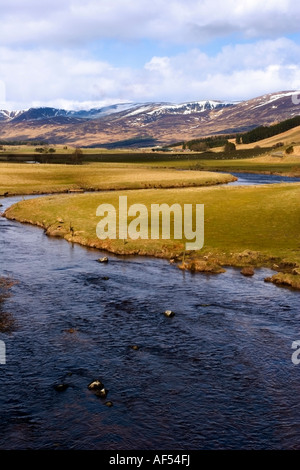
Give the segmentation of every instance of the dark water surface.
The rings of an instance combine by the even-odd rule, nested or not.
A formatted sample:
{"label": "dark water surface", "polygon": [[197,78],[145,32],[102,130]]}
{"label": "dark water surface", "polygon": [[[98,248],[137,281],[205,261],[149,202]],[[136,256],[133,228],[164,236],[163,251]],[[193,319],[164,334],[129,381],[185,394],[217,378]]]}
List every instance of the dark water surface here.
{"label": "dark water surface", "polygon": [[[236,269],[230,269],[224,274],[211,276],[184,272],[164,261],[148,258],[123,258],[110,255],[108,265],[95,262],[101,253],[59,240],[46,237],[41,229],[0,218],[0,247],[1,273],[19,280],[12,290],[13,295],[5,304],[6,311],[12,313],[15,321],[14,330],[9,334],[0,332],[0,340],[5,341],[7,350],[7,364],[0,366],[0,449],[134,449],[147,450],[173,449],[182,450],[205,449],[300,449],[300,367],[292,363],[292,342],[300,338],[300,293],[262,282],[270,271],[261,268],[252,278],[244,278]],[[86,387],[91,381],[100,378],[109,392],[106,399],[98,397]],[[173,318],[167,318],[161,313],[170,308],[177,313]],[[70,386],[63,392],[56,391],[54,385],[65,383]],[[11,198],[0,201],[7,207],[20,198]],[[107,399],[113,402],[113,407],[104,406]],[[133,344],[140,345],[138,350],[130,349]]]}

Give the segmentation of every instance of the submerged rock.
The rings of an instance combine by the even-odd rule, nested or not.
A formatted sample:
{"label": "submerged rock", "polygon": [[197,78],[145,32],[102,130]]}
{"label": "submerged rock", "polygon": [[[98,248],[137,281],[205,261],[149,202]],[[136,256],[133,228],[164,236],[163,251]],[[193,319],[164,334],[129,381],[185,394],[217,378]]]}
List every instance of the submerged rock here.
{"label": "submerged rock", "polygon": [[72,334],[77,333],[77,330],[74,328],[70,328],[66,330],[63,330],[67,333],[68,333]]}
{"label": "submerged rock", "polygon": [[111,401],[106,401],[105,404],[107,407],[112,407],[113,406],[113,402]]}
{"label": "submerged rock", "polygon": [[97,261],[97,262],[102,263],[108,263],[108,258],[106,257],[101,257],[103,258],[99,258]]}
{"label": "submerged rock", "polygon": [[64,383],[60,384],[58,384],[54,385],[54,389],[59,392],[65,391],[69,386],[68,384]]}
{"label": "submerged rock", "polygon": [[139,350],[139,346],[137,345],[131,345],[130,348],[134,350]]}

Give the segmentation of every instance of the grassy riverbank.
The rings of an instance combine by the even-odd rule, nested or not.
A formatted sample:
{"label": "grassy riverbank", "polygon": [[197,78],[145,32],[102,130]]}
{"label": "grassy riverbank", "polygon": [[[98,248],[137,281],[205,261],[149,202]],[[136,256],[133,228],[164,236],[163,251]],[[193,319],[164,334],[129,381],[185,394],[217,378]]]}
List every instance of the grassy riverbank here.
{"label": "grassy riverbank", "polygon": [[[155,256],[175,260],[181,268],[207,272],[222,272],[226,266],[251,267],[268,266],[279,272],[275,282],[280,283],[280,275],[286,284],[300,289],[300,183],[246,187],[220,187],[144,190],[99,193],[89,194],[52,196],[24,201],[16,204],[6,211],[6,217],[38,225],[44,228],[48,235],[62,237],[70,241],[120,254],[134,254]],[[139,203],[146,205],[150,213],[151,204],[157,203],[205,204],[205,239],[203,249],[184,253],[184,240],[106,240],[102,241],[97,238],[96,227],[101,218],[96,216],[96,208],[103,203],[113,204],[118,209],[118,195],[128,195],[128,205]]]}
{"label": "grassy riverbank", "polygon": [[5,310],[5,300],[10,297],[10,289],[16,282],[9,278],[0,276],[0,333],[9,333],[13,330],[14,324],[14,320],[12,314],[6,311]]}
{"label": "grassy riverbank", "polygon": [[135,166],[128,166],[120,164],[94,163],[79,165],[27,164],[0,163],[0,196],[52,193],[60,193],[71,191],[83,191],[136,189],[151,188],[176,188],[194,186],[206,186],[225,183],[236,180],[232,175],[220,174],[205,171],[197,171],[181,172],[171,169],[165,170]]}

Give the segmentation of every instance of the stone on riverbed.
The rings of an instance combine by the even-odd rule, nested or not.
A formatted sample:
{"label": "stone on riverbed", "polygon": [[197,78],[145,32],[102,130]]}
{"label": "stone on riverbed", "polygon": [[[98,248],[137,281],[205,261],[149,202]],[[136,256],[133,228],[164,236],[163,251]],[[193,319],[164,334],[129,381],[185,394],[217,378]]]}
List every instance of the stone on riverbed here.
{"label": "stone on riverbed", "polygon": [[54,385],[54,389],[59,392],[65,391],[69,386],[68,384],[63,383],[61,384]]}

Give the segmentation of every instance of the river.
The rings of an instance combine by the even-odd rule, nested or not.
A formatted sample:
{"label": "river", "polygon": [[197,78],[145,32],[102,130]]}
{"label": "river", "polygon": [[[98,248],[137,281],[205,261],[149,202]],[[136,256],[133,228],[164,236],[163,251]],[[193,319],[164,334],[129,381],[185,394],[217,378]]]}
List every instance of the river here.
{"label": "river", "polygon": [[[183,272],[166,261],[152,258],[109,256],[109,263],[103,264],[95,262],[102,253],[57,239],[48,238],[41,229],[0,218],[0,242],[1,274],[18,280],[12,289],[12,296],[5,303],[5,310],[13,315],[14,323],[11,333],[0,333],[0,339],[6,344],[6,364],[0,364],[0,449],[160,450],[237,449],[299,449],[300,413],[300,367],[292,363],[292,342],[300,339],[299,292],[277,287],[262,280],[271,273],[266,269],[259,269],[252,278],[243,277],[237,269],[229,269],[222,275],[208,275]],[[107,398],[101,398],[88,388],[88,383],[100,378],[108,392]],[[2,199],[4,209],[20,199],[16,197]],[[175,310],[175,316],[169,319],[162,314],[167,309]],[[69,386],[63,391],[56,391],[59,383]],[[114,406],[105,406],[108,399]]]}

